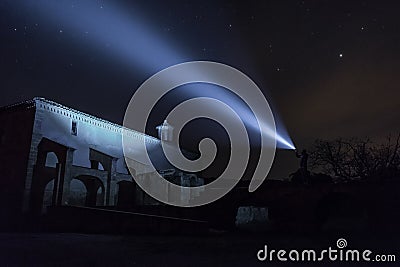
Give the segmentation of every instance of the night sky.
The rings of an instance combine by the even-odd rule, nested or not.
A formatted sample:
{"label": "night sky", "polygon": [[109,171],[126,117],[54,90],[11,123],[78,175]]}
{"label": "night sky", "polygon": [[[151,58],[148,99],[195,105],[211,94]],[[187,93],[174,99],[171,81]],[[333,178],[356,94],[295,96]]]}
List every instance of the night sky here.
{"label": "night sky", "polygon": [[[350,136],[381,138],[400,131],[400,89],[400,4],[396,1],[141,1],[16,1],[2,0],[0,4],[0,59],[1,77],[0,106],[6,105],[40,96],[117,123],[121,123],[126,106],[135,90],[141,83],[161,69],[182,62],[194,60],[209,60],[225,63],[241,70],[254,80],[263,91],[273,107],[275,114],[286,128],[297,147],[308,147],[314,139],[319,138],[352,137]],[[159,117],[152,126],[162,121]],[[155,135],[155,131],[149,130],[149,134]]]}

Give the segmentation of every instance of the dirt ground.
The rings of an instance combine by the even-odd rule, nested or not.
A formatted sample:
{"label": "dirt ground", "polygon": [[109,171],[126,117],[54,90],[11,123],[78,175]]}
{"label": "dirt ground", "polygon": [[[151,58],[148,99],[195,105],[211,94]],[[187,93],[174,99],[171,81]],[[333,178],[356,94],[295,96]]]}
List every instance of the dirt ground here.
{"label": "dirt ground", "polygon": [[[261,233],[256,234],[232,233],[211,233],[207,235],[197,236],[149,235],[130,235],[126,236],[106,235],[94,235],[71,233],[0,233],[0,266],[255,266],[301,266],[305,263],[280,262],[276,259],[272,262],[267,261],[261,262],[257,260],[256,253],[266,245],[272,249],[324,249],[330,246],[336,249],[336,240],[341,237],[347,240],[348,248],[357,249],[369,249],[376,253],[396,255],[397,262],[377,264],[375,266],[400,266],[400,257],[398,250],[400,243],[398,236],[394,235],[370,236],[363,234],[355,237],[335,235],[301,235]],[[308,262],[306,266],[372,266],[370,263],[333,262],[325,261],[319,264]]]}

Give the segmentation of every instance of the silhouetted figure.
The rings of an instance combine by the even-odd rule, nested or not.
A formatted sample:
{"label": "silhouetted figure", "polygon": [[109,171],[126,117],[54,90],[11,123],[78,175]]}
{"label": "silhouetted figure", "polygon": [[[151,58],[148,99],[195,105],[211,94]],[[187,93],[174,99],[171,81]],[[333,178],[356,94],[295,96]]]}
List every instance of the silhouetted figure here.
{"label": "silhouetted figure", "polygon": [[296,157],[300,158],[300,171],[302,176],[303,182],[303,183],[308,184],[308,175],[309,177],[308,168],[308,156],[309,156],[306,150],[304,148],[301,153],[300,155],[295,149]]}

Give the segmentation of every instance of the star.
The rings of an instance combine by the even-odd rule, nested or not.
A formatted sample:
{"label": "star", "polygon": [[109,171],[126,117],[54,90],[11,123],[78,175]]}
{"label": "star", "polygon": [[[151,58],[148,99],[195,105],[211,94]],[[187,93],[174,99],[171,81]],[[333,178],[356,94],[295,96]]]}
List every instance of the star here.
{"label": "star", "polygon": [[62,31],[60,28],[59,33],[63,33],[63,29]]}
{"label": "star", "polygon": [[342,58],[343,56],[342,52],[341,54],[340,52],[339,57]]}
{"label": "star", "polygon": [[268,49],[271,54],[272,52],[272,44],[267,44],[267,49]]}

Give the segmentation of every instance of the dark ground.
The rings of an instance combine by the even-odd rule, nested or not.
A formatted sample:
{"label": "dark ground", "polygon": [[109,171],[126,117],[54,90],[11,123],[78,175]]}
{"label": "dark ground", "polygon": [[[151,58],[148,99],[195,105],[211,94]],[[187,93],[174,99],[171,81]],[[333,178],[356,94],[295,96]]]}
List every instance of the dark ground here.
{"label": "dark ground", "polygon": [[207,235],[197,236],[155,235],[95,235],[71,233],[0,233],[0,266],[7,266],[222,266],[251,266],[256,265],[263,266],[301,266],[305,265],[309,266],[314,264],[278,262],[275,258],[275,262],[258,262],[256,254],[265,244],[274,249],[294,249],[319,248],[324,249],[330,246],[336,249],[336,239],[343,237],[348,241],[348,248],[363,250],[368,248],[377,254],[395,254],[398,261],[394,263],[353,263],[324,261],[320,266],[400,266],[398,250],[400,243],[398,235],[387,234],[371,236],[366,233],[354,235],[339,234],[301,235],[262,233],[257,234],[231,233],[211,233]]}
{"label": "dark ground", "polygon": [[[156,221],[165,227],[169,221],[151,220],[142,220],[137,216],[126,218],[122,216],[114,217],[105,215],[120,214],[111,211],[96,213],[89,213],[87,208],[59,207],[60,213],[53,214],[62,228],[43,228],[42,233],[32,228],[29,232],[0,233],[0,266],[214,266],[400,266],[399,189],[399,183],[392,183],[363,185],[359,184],[297,186],[289,184],[271,183],[265,189],[270,191],[258,190],[249,203],[271,206],[271,227],[252,227],[253,232],[245,232],[233,227],[225,231],[212,231],[200,224],[189,224],[191,234],[148,234],[146,226]],[[347,240],[347,248],[362,251],[368,249],[372,251],[371,258],[376,255],[395,255],[397,262],[343,262],[326,260],[322,262],[281,262],[275,257],[274,261],[258,262],[256,254],[267,244],[269,249],[282,249],[289,250],[315,249],[317,253],[329,247],[336,249],[336,242],[340,237]],[[333,206],[322,206],[324,211],[328,211],[326,220],[316,223],[309,220],[313,216],[315,200],[326,193],[335,193],[327,195],[335,196],[339,193],[347,193],[346,198],[334,198]],[[106,225],[114,235],[96,234],[105,232],[92,230],[101,227],[101,222],[110,222]],[[130,222],[132,229],[142,229],[134,234],[123,234],[124,222]],[[230,198],[225,198],[227,202],[212,217],[219,218],[228,205]],[[27,217],[22,220],[27,225],[33,225],[34,220]],[[78,225],[81,233],[77,234],[74,225],[78,222],[87,222]],[[68,229],[69,233],[63,233],[61,229]],[[66,214],[67,210],[75,212]],[[271,202],[269,197],[276,201]]]}

